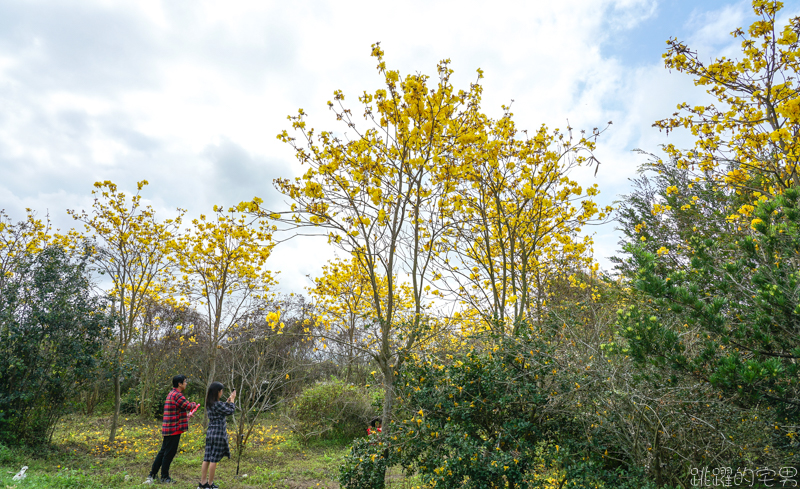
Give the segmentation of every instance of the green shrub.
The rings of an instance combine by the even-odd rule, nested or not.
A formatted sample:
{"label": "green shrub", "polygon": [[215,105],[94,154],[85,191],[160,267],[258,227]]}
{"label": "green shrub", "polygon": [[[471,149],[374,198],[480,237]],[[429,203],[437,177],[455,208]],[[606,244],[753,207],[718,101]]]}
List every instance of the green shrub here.
{"label": "green shrub", "polygon": [[335,379],[328,381],[317,383],[301,392],[291,405],[289,416],[293,431],[305,440],[318,439],[337,439],[350,440],[355,437],[365,435],[368,424],[379,412],[373,405],[375,392]]}
{"label": "green shrub", "polygon": [[70,401],[76,398],[75,384],[95,374],[102,343],[111,331],[112,319],[106,312],[106,305],[101,298],[93,295],[87,269],[87,257],[74,261],[59,247],[49,247],[37,253],[15,258],[14,273],[9,280],[0,283],[0,441],[6,444],[20,444],[37,445],[47,442],[57,421],[64,413]]}
{"label": "green shrub", "polygon": [[385,482],[385,473],[387,468],[391,463],[389,452],[381,435],[374,435],[354,440],[350,451],[343,459],[339,474],[339,482],[344,489],[383,489]]}
{"label": "green shrub", "polygon": [[536,487],[530,478],[537,463],[536,447],[548,437],[543,407],[547,402],[547,395],[540,386],[552,361],[545,353],[528,353],[546,350],[546,346],[508,339],[499,350],[503,353],[471,351],[456,356],[453,364],[434,366],[427,362],[409,362],[404,365],[397,383],[398,405],[391,433],[398,441],[392,441],[389,450],[402,466],[420,474],[423,482],[440,487],[520,487]]}
{"label": "green shrub", "polygon": [[0,443],[0,465],[8,464],[15,460],[14,454],[12,450],[8,447]]}
{"label": "green shrub", "polygon": [[[162,416],[166,397],[172,388],[171,386],[166,386],[159,389],[153,390],[150,395],[145,401],[147,405],[147,414],[157,418]],[[140,410],[141,394],[141,384],[136,384],[127,391],[122,397],[120,403],[120,412],[127,414],[139,414]]]}
{"label": "green shrub", "polygon": [[[533,488],[540,487],[655,488],[656,484],[645,471],[623,459],[615,460],[605,457],[599,440],[587,436],[572,406],[559,404],[559,399],[580,388],[578,375],[565,368],[559,369],[552,344],[546,336],[523,334],[517,337],[485,338],[486,347],[456,353],[445,363],[410,360],[402,367],[396,383],[398,399],[389,438],[383,440],[385,447],[354,443],[352,451],[340,470],[340,480],[345,488],[369,487],[365,477],[386,465],[400,465],[409,473],[418,473],[421,481],[429,486],[471,488]],[[381,459],[376,454],[390,457]]]}
{"label": "green shrub", "polygon": [[375,410],[376,414],[382,412],[384,402],[385,392],[383,388],[378,388],[370,390],[371,404]]}
{"label": "green shrub", "polygon": [[120,412],[126,414],[136,414],[139,412],[140,392],[140,385],[137,385],[131,388],[124,394],[122,396],[120,400]]}

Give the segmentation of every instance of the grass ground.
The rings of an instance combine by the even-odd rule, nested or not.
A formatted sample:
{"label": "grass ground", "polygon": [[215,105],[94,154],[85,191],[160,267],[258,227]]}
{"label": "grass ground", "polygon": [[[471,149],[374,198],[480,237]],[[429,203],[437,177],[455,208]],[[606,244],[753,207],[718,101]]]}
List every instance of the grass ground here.
{"label": "grass ground", "polygon": [[[123,418],[114,444],[107,443],[110,417],[71,416],[62,420],[56,428],[52,445],[31,450],[11,449],[0,446],[0,489],[32,488],[87,489],[115,487],[141,487],[161,443],[160,422],[131,417]],[[293,489],[320,488],[338,488],[337,478],[340,461],[347,452],[347,444],[333,442],[302,444],[285,429],[277,418],[266,417],[260,421],[248,451],[243,456],[237,477],[235,458],[222,460],[217,466],[216,483],[224,489],[269,488]],[[188,433],[182,435],[180,449],[170,469],[170,476],[180,482],[174,488],[196,488],[199,477],[204,445],[204,433],[199,423],[192,423]],[[394,470],[389,474],[387,486],[397,489],[410,489],[419,485]],[[12,477],[24,465],[28,466],[27,477],[21,482],[12,482]]]}

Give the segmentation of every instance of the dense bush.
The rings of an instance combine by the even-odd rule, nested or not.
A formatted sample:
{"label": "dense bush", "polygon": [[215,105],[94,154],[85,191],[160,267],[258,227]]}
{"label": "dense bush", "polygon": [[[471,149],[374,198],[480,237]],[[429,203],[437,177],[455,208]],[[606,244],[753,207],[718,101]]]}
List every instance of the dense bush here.
{"label": "dense bush", "polygon": [[354,440],[349,453],[344,458],[339,473],[339,482],[344,489],[382,489],[385,485],[385,470],[394,463],[397,457],[391,457],[383,435],[375,434]]}
{"label": "dense bush", "polygon": [[[163,414],[165,400],[172,387],[165,385],[159,389],[153,389],[144,401],[146,409],[146,415],[149,417],[161,417]],[[126,414],[141,414],[141,383],[138,383],[129,389],[121,398],[120,411]]]}
{"label": "dense bush", "polygon": [[63,413],[68,402],[78,399],[77,384],[93,375],[102,343],[110,330],[111,320],[101,299],[92,295],[84,261],[72,261],[59,247],[49,247],[39,252],[18,258],[9,280],[4,281],[0,293],[0,442],[38,444],[48,440],[56,422]]}
{"label": "dense bush", "polygon": [[546,415],[543,409],[548,396],[542,381],[552,361],[542,350],[541,345],[527,351],[520,348],[510,339],[496,352],[468,351],[449,365],[435,365],[429,362],[410,363],[403,370],[397,390],[401,409],[390,433],[400,441],[391,445],[391,450],[406,467],[421,474],[425,482],[445,487],[460,487],[468,480],[467,487],[506,487],[524,487],[536,461],[536,446],[547,438]]}
{"label": "dense bush", "polygon": [[303,390],[292,403],[289,414],[289,419],[295,432],[305,439],[349,439],[366,434],[366,429],[371,419],[378,415],[379,411],[374,404],[373,393],[365,388],[355,386],[334,378],[328,381],[319,382]]}
{"label": "dense bush", "polygon": [[[646,468],[636,466],[630,458],[607,457],[608,452],[619,453],[606,435],[583,422],[583,403],[565,404],[584,388],[585,374],[568,366],[556,345],[554,331],[541,331],[530,337],[485,338],[471,349],[449,356],[441,361],[409,361],[400,372],[397,385],[398,402],[395,420],[382,435],[356,440],[340,468],[340,484],[349,489],[379,487],[385,467],[399,465],[408,473],[416,473],[430,487],[490,488],[576,487],[656,487]],[[520,331],[531,331],[526,325]]]}
{"label": "dense bush", "polygon": [[14,460],[14,454],[11,449],[4,445],[0,443],[0,464],[4,465],[8,464]]}

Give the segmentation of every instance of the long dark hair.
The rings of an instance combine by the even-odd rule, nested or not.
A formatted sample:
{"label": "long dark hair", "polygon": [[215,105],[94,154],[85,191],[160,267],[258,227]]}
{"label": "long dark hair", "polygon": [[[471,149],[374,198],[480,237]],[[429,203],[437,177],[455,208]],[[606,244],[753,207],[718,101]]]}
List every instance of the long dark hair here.
{"label": "long dark hair", "polygon": [[208,388],[206,397],[205,408],[207,410],[217,402],[219,397],[219,392],[224,389],[224,384],[215,381],[210,384]]}

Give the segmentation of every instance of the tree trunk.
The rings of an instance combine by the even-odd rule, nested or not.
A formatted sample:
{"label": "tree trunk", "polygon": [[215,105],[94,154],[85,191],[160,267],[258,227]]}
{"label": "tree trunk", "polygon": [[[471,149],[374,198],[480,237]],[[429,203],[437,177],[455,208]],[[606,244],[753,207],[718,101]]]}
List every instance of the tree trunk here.
{"label": "tree trunk", "polygon": [[[395,395],[394,392],[394,372],[392,366],[388,366],[382,369],[384,377],[384,381],[383,384],[385,392],[381,422],[381,429],[383,438],[388,440],[390,435],[392,414]],[[383,475],[379,478],[385,482],[386,470],[386,465],[383,465]],[[384,457],[388,457],[389,448],[387,447],[383,454]]]}
{"label": "tree trunk", "polygon": [[97,382],[93,382],[90,387],[83,393],[85,401],[85,415],[91,416],[94,412],[94,410],[99,401],[100,394],[99,389]]}
{"label": "tree trunk", "polygon": [[[216,347],[212,345],[212,348],[209,357],[209,365],[208,374],[206,380],[206,385],[201,403],[203,404],[204,409],[206,408],[205,403],[205,394],[208,390],[208,386],[214,381],[216,373],[216,369],[217,351]],[[204,431],[208,426],[209,421],[208,416],[203,416],[202,421],[202,426]],[[230,391],[230,388],[227,390]]]}
{"label": "tree trunk", "polygon": [[140,387],[141,385],[140,398],[139,413],[141,417],[146,418],[149,414],[149,403],[147,402],[149,391],[149,387],[150,383],[149,380],[150,376],[149,367],[149,362],[145,361],[145,367],[141,370],[143,370],[144,374],[141,378]]}
{"label": "tree trunk", "polygon": [[240,462],[242,457],[243,447],[241,444],[242,438],[240,434],[237,434],[237,455],[236,476],[239,476],[240,466]]}
{"label": "tree trunk", "polygon": [[352,382],[352,375],[353,353],[353,332],[351,327],[348,332],[347,358],[346,381],[348,383]]}
{"label": "tree trunk", "polygon": [[654,446],[655,454],[655,459],[656,479],[656,483],[658,487],[662,487],[664,485],[662,473],[661,461],[660,438],[660,427],[658,424],[656,427],[655,448]]}
{"label": "tree trunk", "polygon": [[394,387],[393,389],[394,379],[393,372],[390,368],[384,370],[384,383],[385,396],[383,404],[383,408],[381,421],[382,425],[382,433],[386,436],[390,427],[394,398]]}
{"label": "tree trunk", "polygon": [[216,347],[212,347],[212,349],[209,361],[209,370],[206,388],[215,380],[216,369],[217,351]]}
{"label": "tree trunk", "polygon": [[114,396],[115,402],[114,413],[112,418],[112,422],[109,439],[109,442],[114,442],[117,428],[120,410],[121,392],[121,382],[120,375],[117,371],[114,376]]}
{"label": "tree trunk", "polygon": [[[117,363],[114,367],[115,368],[114,379],[114,400],[115,404],[114,413],[112,417],[112,424],[109,437],[109,442],[115,441],[116,430],[118,425],[118,420],[119,416],[121,395],[119,364],[121,359],[119,357],[119,349],[115,355]],[[112,299],[111,311],[112,317],[116,317],[115,301]],[[122,323],[119,324],[120,332],[120,336],[122,333]],[[122,307],[122,301],[121,303],[121,309]]]}

